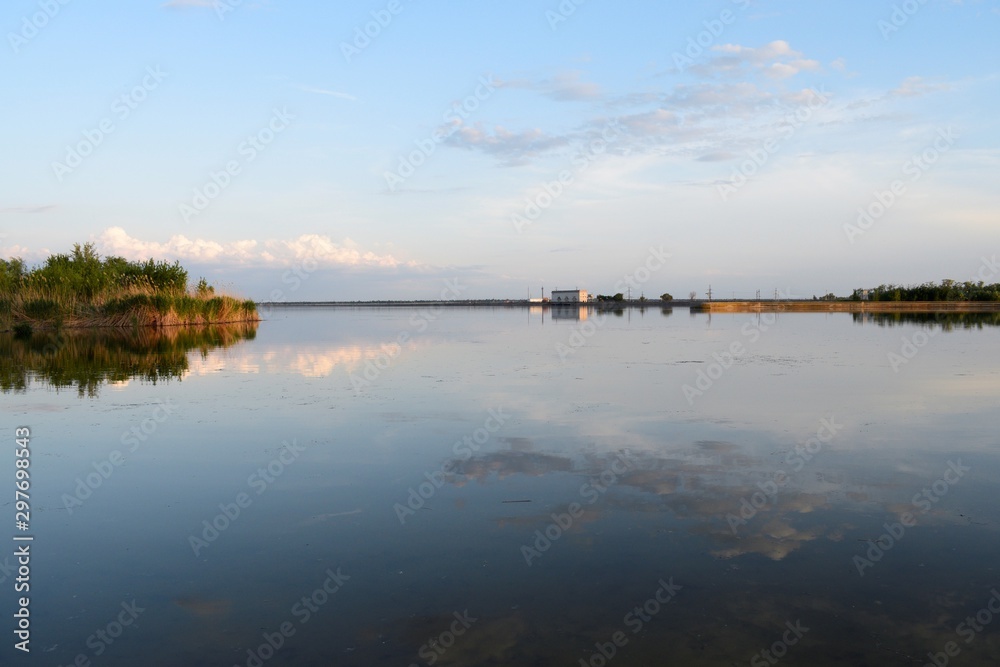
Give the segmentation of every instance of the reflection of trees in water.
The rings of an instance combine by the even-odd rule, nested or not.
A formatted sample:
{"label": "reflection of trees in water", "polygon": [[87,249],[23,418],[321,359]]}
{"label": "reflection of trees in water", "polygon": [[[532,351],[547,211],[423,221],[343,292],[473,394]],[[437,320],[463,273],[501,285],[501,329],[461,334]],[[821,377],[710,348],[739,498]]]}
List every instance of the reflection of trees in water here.
{"label": "reflection of trees in water", "polygon": [[946,332],[959,329],[981,329],[988,327],[1000,326],[1000,313],[964,312],[930,313],[890,312],[856,312],[851,314],[855,324],[873,324],[884,327],[890,327],[916,324],[926,327],[939,327]]}
{"label": "reflection of trees in water", "polygon": [[80,396],[96,396],[101,384],[138,379],[154,383],[182,377],[188,369],[188,351],[198,349],[204,357],[212,349],[229,346],[255,337],[257,322],[237,324],[189,327],[145,328],[131,330],[115,329],[60,330],[36,333],[28,337],[0,336],[0,390],[6,393],[25,391],[31,379],[59,388],[76,386]]}

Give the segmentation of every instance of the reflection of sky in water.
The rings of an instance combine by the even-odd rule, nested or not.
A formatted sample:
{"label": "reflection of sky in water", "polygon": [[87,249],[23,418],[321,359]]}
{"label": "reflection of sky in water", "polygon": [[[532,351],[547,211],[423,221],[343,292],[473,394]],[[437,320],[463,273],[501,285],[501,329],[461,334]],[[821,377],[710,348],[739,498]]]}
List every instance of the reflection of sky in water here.
{"label": "reflection of sky in water", "polygon": [[[12,420],[33,426],[36,550],[35,639],[46,664],[67,664],[81,651],[94,658],[86,639],[133,599],[147,611],[99,659],[101,664],[246,664],[247,651],[288,620],[297,632],[267,665],[425,665],[420,649],[465,610],[478,619],[436,665],[577,664],[620,629],[629,637],[613,664],[741,665],[780,637],[786,621],[801,619],[810,630],[786,659],[787,664],[916,665],[954,639],[962,646],[961,664],[995,664],[1000,655],[995,625],[967,645],[954,628],[987,604],[998,576],[996,403],[1000,388],[997,329],[942,331],[895,373],[886,357],[924,325],[857,323],[849,314],[698,315],[650,310],[557,319],[518,309],[447,310],[431,319],[412,309],[276,311],[251,342],[191,355],[183,380],[153,385],[134,380],[86,399],[33,384],[26,393],[2,397]],[[253,501],[227,529],[195,558],[187,538],[242,491]],[[127,460],[71,514],[62,498],[116,448]],[[622,619],[670,577],[684,589],[635,635]],[[304,624],[291,610],[337,567],[352,578]],[[853,561],[908,511],[917,521],[861,578]],[[306,449],[259,496],[247,480],[292,438]],[[744,347],[729,366],[692,405],[681,391],[736,341]],[[121,435],[152,415],[155,401],[171,399],[178,409],[131,452]],[[925,511],[913,499],[959,458],[970,470]],[[795,457],[825,417],[843,427],[806,462]],[[352,383],[406,332],[408,339],[368,384]],[[780,470],[786,474],[776,492],[732,530],[744,501],[761,500]],[[559,536],[527,566],[524,553],[547,530]],[[507,419],[484,439],[491,409]],[[575,506],[577,510],[566,529],[552,525]],[[416,499],[402,526],[396,508],[409,502]]]}

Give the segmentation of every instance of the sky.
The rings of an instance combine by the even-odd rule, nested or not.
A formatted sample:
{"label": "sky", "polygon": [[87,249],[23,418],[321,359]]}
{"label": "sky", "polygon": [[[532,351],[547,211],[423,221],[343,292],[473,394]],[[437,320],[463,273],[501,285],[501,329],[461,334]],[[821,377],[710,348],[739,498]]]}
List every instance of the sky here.
{"label": "sky", "polygon": [[774,0],[609,3],[605,0],[470,2],[419,0],[336,2],[261,0],[8,0],[1,10],[0,257],[22,256],[30,265],[89,241],[104,255],[174,260],[228,292],[262,301],[457,298],[522,298],[561,288],[660,295],[729,297],[847,295],[855,288],[950,279],[1000,281],[994,258],[1000,249],[1000,0],[843,0],[833,3]]}

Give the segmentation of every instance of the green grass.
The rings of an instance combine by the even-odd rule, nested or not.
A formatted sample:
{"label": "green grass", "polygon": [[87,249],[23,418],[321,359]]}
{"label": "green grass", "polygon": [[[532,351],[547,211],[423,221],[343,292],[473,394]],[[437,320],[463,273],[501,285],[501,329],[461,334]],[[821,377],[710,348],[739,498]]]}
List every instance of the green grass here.
{"label": "green grass", "polygon": [[193,289],[188,288],[188,273],[177,263],[157,262],[151,259],[144,262],[131,262],[119,257],[100,258],[92,244],[75,244],[72,254],[52,255],[41,265],[29,270],[21,259],[0,260],[0,330],[11,330],[18,325],[25,325],[35,330],[62,327],[101,327],[162,326],[254,321],[259,320],[255,303],[227,295],[219,295],[202,277]]}

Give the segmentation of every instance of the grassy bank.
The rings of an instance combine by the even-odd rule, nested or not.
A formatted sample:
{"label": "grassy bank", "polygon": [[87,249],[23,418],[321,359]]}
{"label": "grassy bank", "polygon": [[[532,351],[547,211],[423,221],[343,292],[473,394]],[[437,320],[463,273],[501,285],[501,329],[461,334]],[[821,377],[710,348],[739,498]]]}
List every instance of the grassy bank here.
{"label": "grassy bank", "polygon": [[157,262],[151,259],[145,262],[131,262],[119,257],[100,258],[91,244],[76,244],[72,253],[51,256],[42,265],[28,269],[20,259],[0,260],[0,330],[26,335],[32,331],[66,327],[151,327],[257,321],[259,317],[254,302],[216,293],[203,278],[191,289],[188,285],[188,273],[177,263]]}

